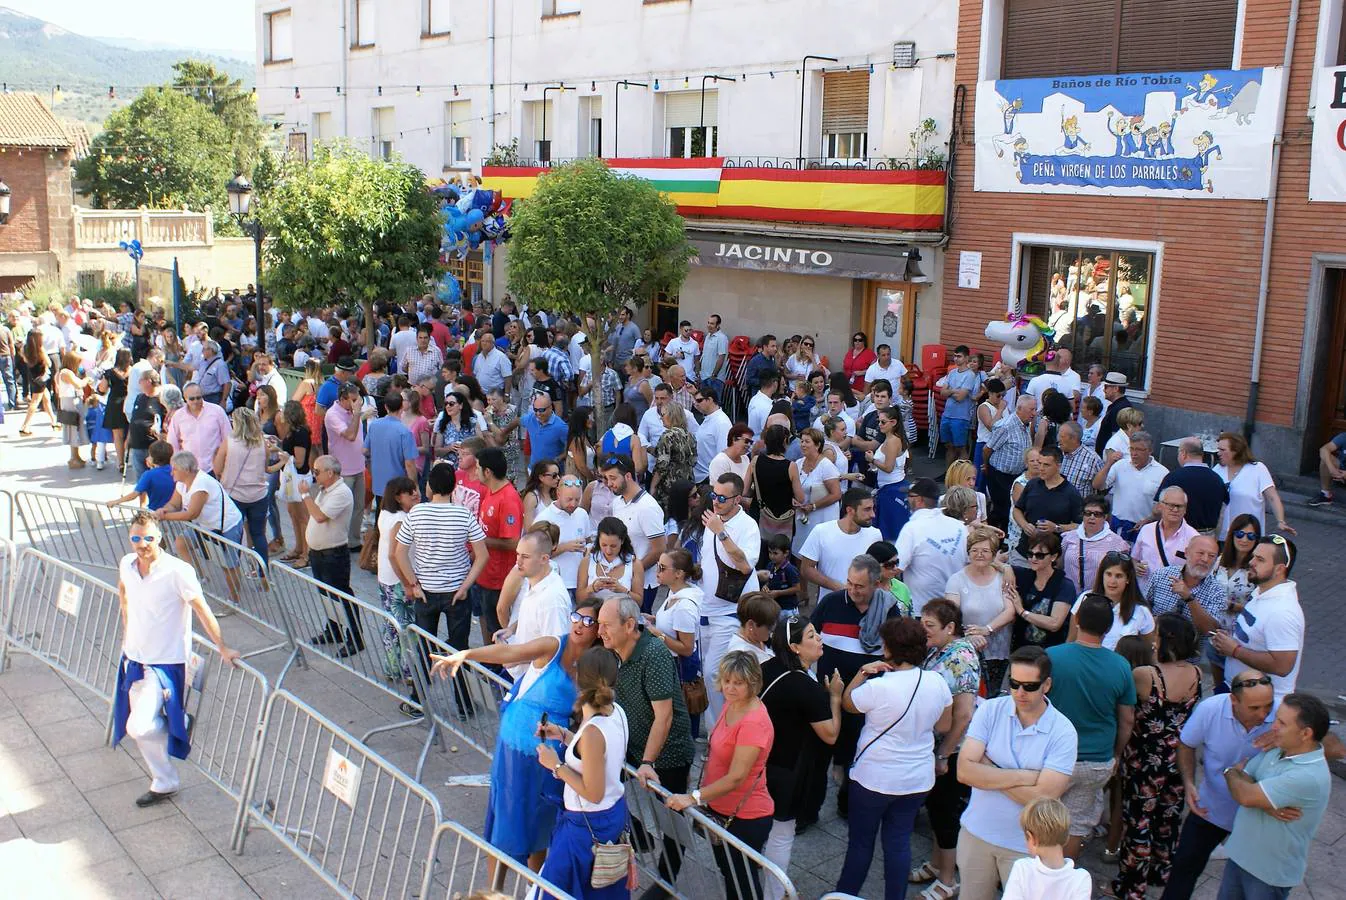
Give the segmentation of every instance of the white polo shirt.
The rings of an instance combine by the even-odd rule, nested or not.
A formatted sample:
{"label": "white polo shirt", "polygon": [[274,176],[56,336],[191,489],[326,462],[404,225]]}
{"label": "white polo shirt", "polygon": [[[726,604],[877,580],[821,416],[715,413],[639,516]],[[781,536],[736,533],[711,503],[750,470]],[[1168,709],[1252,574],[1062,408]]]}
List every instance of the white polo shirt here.
{"label": "white polo shirt", "polygon": [[177,664],[187,662],[192,632],[190,598],[202,596],[202,589],[193,567],[184,561],[161,552],[145,577],[141,576],[135,552],[123,556],[119,566],[119,576],[127,596],[127,617],[122,651],[128,658],[144,664]]}
{"label": "white polo shirt", "polygon": [[1133,522],[1140,522],[1152,514],[1155,503],[1154,498],[1163,479],[1169,474],[1169,470],[1152,458],[1144,469],[1137,470],[1129,459],[1120,460],[1109,470],[1105,485],[1113,492],[1113,513],[1118,519]]}
{"label": "white polo shirt", "polygon": [[[589,514],[582,506],[577,506],[573,513],[567,513],[553,503],[538,511],[534,522],[550,522],[558,526],[560,543],[586,539],[595,535],[595,527]],[[553,553],[552,559],[566,588],[571,589],[577,587],[577,575],[579,564],[585,554],[581,551],[572,551],[562,554]]]}
{"label": "white polo shirt", "polygon": [[898,383],[908,370],[903,363],[895,357],[891,357],[888,367],[880,366],[877,360],[869,366],[865,373],[864,378],[866,384],[870,384],[879,379],[889,380],[894,395],[896,394]]}
{"label": "white polo shirt", "polygon": [[[510,643],[521,644],[548,635],[559,638],[569,632],[571,604],[570,596],[560,575],[554,569],[535,584],[529,584],[520,592],[516,606],[515,631]],[[508,667],[517,680],[531,665],[531,661]]]}

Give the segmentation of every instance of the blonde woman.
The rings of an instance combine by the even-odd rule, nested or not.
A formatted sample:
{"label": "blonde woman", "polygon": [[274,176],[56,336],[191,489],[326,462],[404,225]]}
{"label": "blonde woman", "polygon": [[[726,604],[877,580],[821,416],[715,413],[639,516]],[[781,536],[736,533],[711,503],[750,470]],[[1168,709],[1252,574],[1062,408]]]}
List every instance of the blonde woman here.
{"label": "blonde woman", "polygon": [[285,404],[275,420],[278,436],[281,440],[280,455],[282,470],[279,499],[287,505],[295,535],[295,548],[279,558],[300,569],[308,565],[308,551],[305,534],[308,517],[303,494],[300,489],[302,484],[312,484],[310,465],[312,458],[312,435],[308,426],[304,408],[299,402],[291,400]]}
{"label": "blonde woman", "polygon": [[[976,487],[978,469],[974,468],[973,464],[966,460],[956,460],[946,468],[945,487],[947,491],[957,486],[963,486],[973,490],[976,496],[976,521],[986,521],[986,495]],[[941,497],[939,502],[941,507],[945,505],[945,498]]]}
{"label": "blonde woman", "polygon": [[1011,627],[1017,615],[1012,600],[1014,579],[1007,569],[996,564],[996,554],[1001,538],[999,531],[987,525],[974,525],[968,530],[967,545],[969,564],[949,577],[944,596],[961,609],[965,633],[981,657],[988,698],[997,696],[1009,663]]}
{"label": "blonde woman", "polygon": [[[252,547],[265,565],[268,561],[268,546],[265,535],[268,510],[268,477],[270,469],[267,464],[268,449],[265,443],[260,421],[252,409],[240,407],[231,414],[231,435],[216,450],[213,461],[213,471],[219,474],[220,483],[243,515],[246,529]],[[283,464],[277,461],[275,468],[279,471]]]}
{"label": "blonde woman", "polygon": [[807,382],[814,371],[826,371],[815,351],[815,337],[806,335],[799,341],[797,350],[785,359],[785,375],[790,389],[792,392],[799,381]]}
{"label": "blonde woman", "polygon": [[303,378],[289,400],[299,403],[303,411],[308,432],[312,440],[321,441],[322,429],[322,417],[316,408],[316,395],[323,382],[321,358],[314,357],[305,362]]}
{"label": "blonde woman", "polygon": [[[59,409],[58,422],[63,416],[70,420],[61,422],[63,443],[70,448],[69,468],[74,469],[84,468],[86,464],[80,453],[80,448],[90,442],[85,421],[86,405],[84,399],[85,393],[91,384],[91,380],[80,375],[81,359],[75,351],[66,351],[61,358],[61,367],[56,379],[56,389]],[[71,417],[72,411],[77,416]]]}

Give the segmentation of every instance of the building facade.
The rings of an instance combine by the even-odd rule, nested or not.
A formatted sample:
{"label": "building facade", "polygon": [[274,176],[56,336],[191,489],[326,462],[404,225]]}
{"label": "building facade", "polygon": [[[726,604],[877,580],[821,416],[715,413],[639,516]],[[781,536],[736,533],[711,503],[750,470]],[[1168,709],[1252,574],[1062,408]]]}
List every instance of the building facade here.
{"label": "building facade", "polygon": [[[956,149],[949,247],[945,256],[942,340],[994,351],[982,332],[987,322],[1015,314],[1038,316],[1052,326],[1082,372],[1093,361],[1129,376],[1133,398],[1144,401],[1147,428],[1165,439],[1200,431],[1251,431],[1255,452],[1280,473],[1307,468],[1321,442],[1346,428],[1346,295],[1343,291],[1346,243],[1334,225],[1346,198],[1346,180],[1334,177],[1346,154],[1339,123],[1346,93],[1323,89],[1343,61],[1342,0],[1100,0],[1086,4],[1057,0],[963,0],[959,9],[956,78],[976,125]],[[1318,130],[1321,153],[1310,154]]]}
{"label": "building facade", "polygon": [[12,292],[38,275],[59,273],[62,259],[71,247],[71,173],[74,139],[36,94],[19,92],[0,93],[0,180],[9,188],[10,213],[0,228],[0,293]]}
{"label": "building facade", "polygon": [[[896,9],[879,2],[772,0],[497,0],[483,7],[435,0],[260,0],[258,97],[260,109],[291,131],[291,148],[307,153],[316,142],[342,136],[376,154],[399,153],[431,175],[477,171],[509,197],[527,197],[533,179],[550,164],[573,157],[599,156],[668,185],[688,221],[698,263],[677,297],[655,297],[643,315],[661,332],[684,317],[701,326],[707,313],[719,313],[735,335],[810,333],[837,365],[856,329],[911,360],[921,344],[938,340],[941,302],[939,273],[945,193],[944,165],[953,92],[956,7],[940,0],[925,0]],[[488,294],[503,293],[505,248],[481,270]]]}

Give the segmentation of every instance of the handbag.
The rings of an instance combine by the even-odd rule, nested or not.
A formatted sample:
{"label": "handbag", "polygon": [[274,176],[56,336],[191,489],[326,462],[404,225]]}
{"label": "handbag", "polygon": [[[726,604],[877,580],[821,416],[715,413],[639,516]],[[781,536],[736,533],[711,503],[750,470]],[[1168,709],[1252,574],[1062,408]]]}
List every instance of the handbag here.
{"label": "handbag", "polygon": [[604,888],[630,878],[634,864],[634,857],[629,832],[623,831],[619,836],[617,841],[600,842],[594,833],[585,813],[584,820],[592,839],[593,863],[590,880],[591,887],[598,889]]}
{"label": "handbag", "polygon": [[377,573],[378,569],[379,546],[380,538],[379,529],[375,527],[369,529],[364,533],[361,544],[361,548],[358,555],[358,567],[372,573]]}
{"label": "handbag", "polygon": [[681,682],[681,686],[686,707],[690,716],[698,716],[705,712],[709,705],[707,689],[703,678],[699,673],[694,679]]}
{"label": "handbag", "polygon": [[714,597],[728,603],[737,604],[752,573],[743,573],[727,564],[721,559],[718,548],[719,539],[717,535],[716,539],[717,545],[712,555],[717,567],[718,580]]}
{"label": "handbag", "polygon": [[82,421],[82,419],[77,409],[70,409],[63,406],[57,408],[57,423],[63,426],[79,427]]}
{"label": "handbag", "polygon": [[792,508],[783,515],[776,515],[764,502],[761,491],[760,481],[754,478],[754,492],[758,501],[759,515],[759,529],[764,539],[776,534],[783,534],[789,537],[793,537],[795,512]]}

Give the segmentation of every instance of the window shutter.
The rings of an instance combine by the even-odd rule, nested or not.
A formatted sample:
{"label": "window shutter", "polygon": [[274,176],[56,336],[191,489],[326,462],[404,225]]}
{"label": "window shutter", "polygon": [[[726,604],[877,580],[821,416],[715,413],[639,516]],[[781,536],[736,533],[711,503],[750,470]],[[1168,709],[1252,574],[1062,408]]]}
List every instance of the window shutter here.
{"label": "window shutter", "polygon": [[866,69],[848,72],[826,72],[823,76],[822,131],[829,134],[867,132],[868,128],[870,75]]}
{"label": "window shutter", "polygon": [[1056,75],[1084,75],[1116,72],[1115,65],[1120,0],[1006,0],[1001,78],[1005,79],[1046,77]]}
{"label": "window shutter", "polygon": [[549,101],[530,101],[532,109],[531,116],[534,140],[541,140],[545,128],[548,133],[549,140],[554,136],[555,124],[554,112],[552,108],[554,102]]}
{"label": "window shutter", "polygon": [[268,61],[284,61],[293,59],[292,24],[292,14],[288,11],[271,13],[267,18],[269,26],[269,50]]}
{"label": "window shutter", "polygon": [[1225,69],[1231,67],[1239,0],[1122,0],[1121,34],[1125,36],[1118,51],[1118,72],[1157,72],[1208,69]]}
{"label": "window shutter", "polygon": [[467,100],[450,102],[451,132],[451,137],[469,137],[471,128],[470,117],[471,101]]}
{"label": "window shutter", "polygon": [[[696,127],[702,124],[701,113],[701,92],[697,90],[671,93],[664,96],[664,108],[665,128]],[[708,89],[705,93],[705,111],[704,126],[718,126],[717,110],[718,104],[717,100],[718,92]]]}

